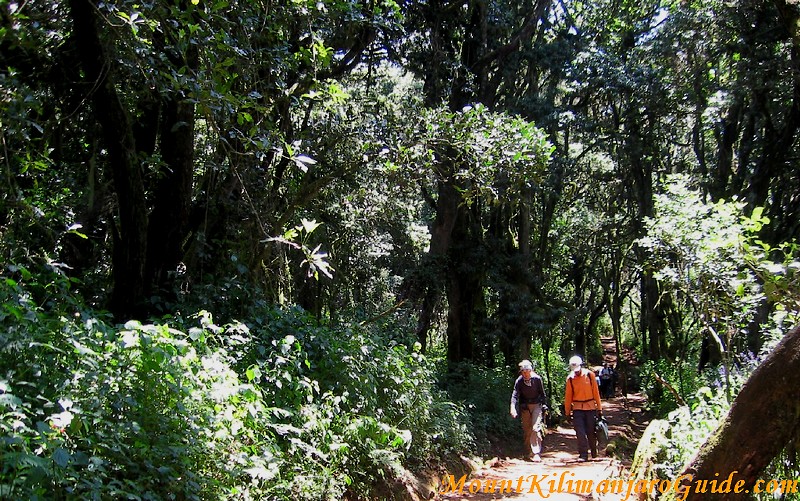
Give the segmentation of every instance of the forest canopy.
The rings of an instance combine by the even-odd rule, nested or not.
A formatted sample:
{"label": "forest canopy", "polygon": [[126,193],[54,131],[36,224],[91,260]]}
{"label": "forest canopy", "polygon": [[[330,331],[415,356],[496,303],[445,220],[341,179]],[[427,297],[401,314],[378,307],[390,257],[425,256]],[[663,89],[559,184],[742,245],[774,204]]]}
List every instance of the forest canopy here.
{"label": "forest canopy", "polygon": [[[166,486],[182,498],[368,498],[398,479],[441,467],[446,458],[485,453],[493,437],[508,437],[507,386],[519,359],[534,359],[552,398],[558,400],[566,361],[573,354],[600,361],[602,337],[631,355],[622,365],[627,390],[646,392],[652,411],[676,429],[694,425],[714,431],[752,373],[797,323],[800,304],[798,134],[800,126],[800,8],[787,0],[663,2],[641,1],[357,0],[101,2],[29,0],[0,4],[0,435],[0,497],[164,497]],[[765,467],[797,476],[798,428],[783,429]],[[701,439],[673,447],[660,475],[676,475],[703,443]]]}

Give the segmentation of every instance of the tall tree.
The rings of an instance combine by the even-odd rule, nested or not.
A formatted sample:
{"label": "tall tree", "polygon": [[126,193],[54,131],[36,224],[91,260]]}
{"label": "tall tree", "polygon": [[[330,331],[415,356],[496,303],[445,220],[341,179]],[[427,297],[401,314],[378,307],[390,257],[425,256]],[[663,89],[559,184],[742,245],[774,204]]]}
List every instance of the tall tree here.
{"label": "tall tree", "polygon": [[[429,45],[409,50],[410,54],[421,54],[420,59],[410,59],[410,67],[425,78],[426,103],[433,105],[445,102],[450,110],[455,112],[477,102],[494,108],[502,93],[501,88],[506,62],[514,57],[533,36],[544,17],[550,4],[549,0],[539,0],[530,5],[503,8],[502,2],[468,2],[463,9],[460,2],[420,4],[412,10],[410,18],[424,21],[413,29],[429,33]],[[448,358],[454,362],[473,358],[474,326],[484,294],[486,261],[480,258],[482,210],[480,206],[464,204],[460,192],[470,188],[457,178],[460,166],[452,161],[457,158],[458,151],[449,151],[439,155],[436,168],[438,186],[435,204],[436,214],[431,231],[431,256],[447,256],[445,289],[448,307]],[[424,342],[432,315],[430,310],[437,302],[435,289],[428,289],[423,295],[418,336]],[[438,62],[434,62],[435,72],[414,64],[421,61],[441,60],[441,55],[449,55],[448,65],[443,67]],[[526,220],[522,226],[523,234],[528,235]],[[520,248],[527,252],[530,247],[526,244]],[[507,15],[519,11],[519,16]]]}
{"label": "tall tree", "polygon": [[144,274],[147,250],[148,213],[145,196],[145,188],[136,147],[130,112],[123,105],[123,98],[117,93],[117,74],[112,71],[114,64],[106,42],[101,39],[100,18],[94,5],[88,0],[71,0],[69,4],[74,27],[73,36],[81,58],[86,80],[96,86],[92,95],[93,110],[104,133],[104,142],[109,151],[109,162],[118,200],[119,220],[118,230],[113,232],[114,240],[113,264],[114,286],[111,302],[112,311],[123,317],[140,313],[146,287]]}
{"label": "tall tree", "polygon": [[[320,169],[308,148],[324,147],[323,141],[308,141],[308,119],[313,108],[333,97],[338,88],[327,81],[348,74],[379,38],[379,29],[391,31],[393,6],[373,10],[362,4],[331,4],[331,14],[324,2],[311,9],[296,5],[266,7],[255,4],[243,5],[237,24],[221,13],[224,6],[187,2],[140,6],[129,2],[116,5],[77,1],[69,3],[73,26],[71,39],[83,70],[80,83],[91,98],[91,113],[102,132],[100,154],[89,158],[114,180],[115,212],[108,227],[113,237],[113,289],[110,308],[120,317],[147,314],[153,305],[175,302],[173,277],[182,269],[198,283],[233,261],[234,273],[240,273],[239,255],[267,292],[271,290],[268,274],[284,275],[285,265],[273,258],[288,255],[264,240],[283,233],[299,221],[298,211],[352,165],[328,164],[330,169]],[[314,294],[304,294],[302,274],[297,286],[284,289],[313,309]],[[242,253],[228,246],[234,239]],[[84,113],[83,101],[75,106]],[[198,113],[202,129],[197,131]]]}
{"label": "tall tree", "polygon": [[[751,209],[763,205],[774,223],[764,236],[771,240],[797,235],[795,204],[798,194],[798,186],[792,175],[794,159],[791,154],[795,146],[799,127],[797,66],[798,62],[797,7],[789,2],[756,0],[733,4],[707,2],[696,8],[676,7],[667,20],[662,52],[677,69],[670,86],[687,97],[693,108],[685,114],[692,129],[691,139],[697,162],[697,171],[705,180],[710,196],[716,200],[736,196],[747,199]],[[672,39],[686,42],[666,48]],[[676,111],[685,108],[676,102]]]}

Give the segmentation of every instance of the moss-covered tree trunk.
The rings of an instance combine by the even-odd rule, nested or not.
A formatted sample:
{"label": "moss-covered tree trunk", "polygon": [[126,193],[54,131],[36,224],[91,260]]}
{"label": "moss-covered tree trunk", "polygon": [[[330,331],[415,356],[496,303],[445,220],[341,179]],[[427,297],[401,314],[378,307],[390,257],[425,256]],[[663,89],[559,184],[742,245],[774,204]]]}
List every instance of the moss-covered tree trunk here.
{"label": "moss-covered tree trunk", "polygon": [[[702,481],[716,480],[718,485],[733,474],[730,492],[714,493],[713,498],[718,501],[747,499],[747,491],[751,492],[765,467],[789,444],[796,440],[800,431],[800,401],[798,390],[800,386],[800,327],[797,327],[782,340],[767,358],[752,374],[734,401],[730,411],[717,430],[706,442],[685,468],[683,474],[691,476],[690,491],[684,499],[691,501],[708,499],[711,487],[707,483],[704,493]],[[740,492],[735,492],[737,481],[744,481],[740,485]]]}

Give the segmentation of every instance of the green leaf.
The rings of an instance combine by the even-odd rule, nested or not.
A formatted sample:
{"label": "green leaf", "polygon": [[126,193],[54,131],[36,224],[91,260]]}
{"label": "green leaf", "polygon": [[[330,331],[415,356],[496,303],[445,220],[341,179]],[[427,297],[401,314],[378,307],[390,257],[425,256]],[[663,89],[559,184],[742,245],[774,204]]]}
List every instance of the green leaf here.
{"label": "green leaf", "polygon": [[48,466],[46,459],[40,457],[32,454],[22,452],[18,453],[14,452],[10,452],[0,456],[0,464],[9,465],[18,468],[27,466],[28,467],[41,468],[46,469]]}
{"label": "green leaf", "polygon": [[262,374],[260,368],[255,365],[251,365],[246,371],[246,376],[249,382],[253,382],[255,380],[260,379]]}
{"label": "green leaf", "polygon": [[67,230],[67,233],[73,234],[79,237],[84,239],[88,239],[88,236],[76,230],[82,228],[82,224],[76,223],[71,225],[70,226]]}
{"label": "green leaf", "polygon": [[67,467],[69,463],[72,456],[68,451],[60,447],[55,449],[52,457],[53,461],[59,466],[63,468]]}
{"label": "green leaf", "polygon": [[303,219],[302,222],[302,226],[306,233],[312,233],[315,229],[319,227],[321,223],[317,223],[316,221]]}
{"label": "green leaf", "polygon": [[292,158],[292,159],[299,169],[304,172],[307,172],[309,166],[316,165],[317,161],[305,155],[300,155]]}
{"label": "green leaf", "polygon": [[193,327],[188,330],[189,337],[194,341],[204,341],[205,337],[205,332],[202,328]]}
{"label": "green leaf", "polygon": [[11,394],[7,393],[2,393],[0,396],[0,407],[7,407],[12,409],[16,409],[18,407],[22,406],[23,402],[17,397]]}

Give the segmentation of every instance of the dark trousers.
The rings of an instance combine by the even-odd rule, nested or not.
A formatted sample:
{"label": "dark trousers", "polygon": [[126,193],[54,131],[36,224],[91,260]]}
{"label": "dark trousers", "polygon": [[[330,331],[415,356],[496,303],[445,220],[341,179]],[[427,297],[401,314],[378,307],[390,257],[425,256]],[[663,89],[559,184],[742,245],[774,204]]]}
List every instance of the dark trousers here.
{"label": "dark trousers", "polygon": [[613,388],[613,382],[611,378],[605,379],[601,378],[600,389],[601,396],[604,398],[612,398],[614,393]]}
{"label": "dark trousers", "polygon": [[577,438],[579,456],[584,459],[588,459],[589,450],[591,450],[592,457],[597,457],[597,446],[595,426],[597,410],[573,410],[573,424]]}

